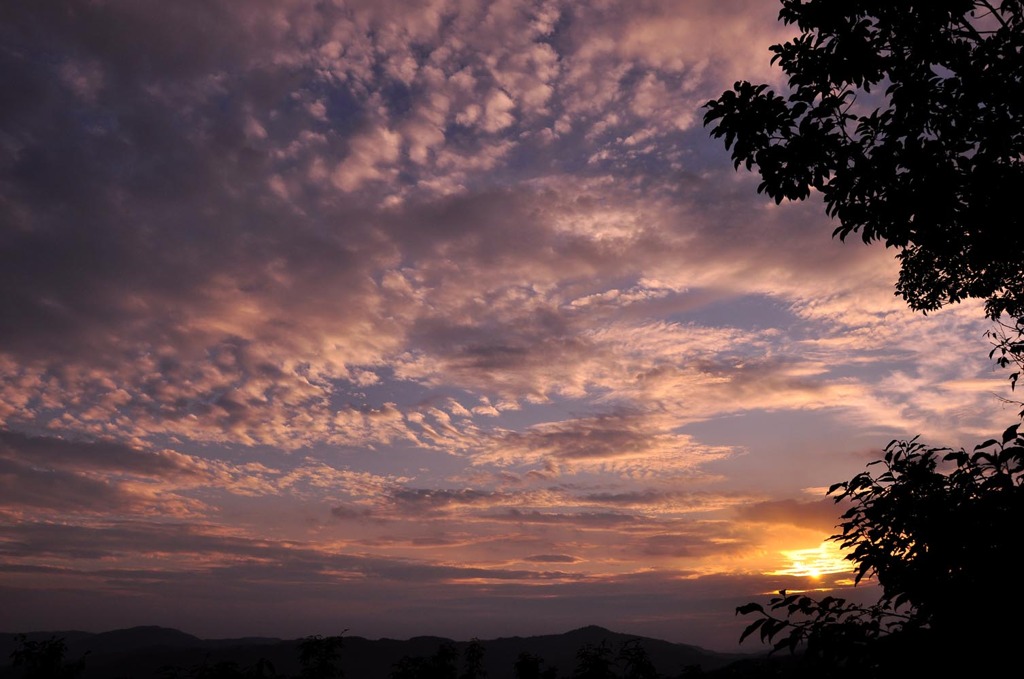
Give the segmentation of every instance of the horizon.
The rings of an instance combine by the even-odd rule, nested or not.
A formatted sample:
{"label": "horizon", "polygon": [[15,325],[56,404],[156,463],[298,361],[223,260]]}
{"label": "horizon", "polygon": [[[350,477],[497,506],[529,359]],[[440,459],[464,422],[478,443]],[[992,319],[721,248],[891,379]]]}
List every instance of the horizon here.
{"label": "horizon", "polygon": [[[424,634],[401,638],[387,637],[367,637],[356,634],[349,634],[349,630],[344,630],[338,634],[329,634],[323,633],[301,637],[248,636],[204,637],[195,635],[185,630],[157,625],[136,625],[131,627],[92,631],[77,629],[61,629],[0,632],[0,635],[10,635],[17,636],[23,634],[27,636],[78,633],[92,636],[141,630],[149,630],[180,633],[201,641],[234,641],[255,640],[278,641],[299,641],[310,636],[352,638],[359,638],[370,641],[388,640],[393,641],[407,641],[419,638],[436,638],[459,643],[469,643],[475,639],[483,642],[503,639],[526,638],[526,635],[513,635],[489,638],[470,637],[465,639],[461,638],[439,637],[434,635]],[[599,625],[585,625],[558,633],[548,634],[528,635],[530,637],[561,636],[590,629],[594,629],[614,635],[664,641],[675,644],[688,645],[681,642],[671,642],[667,640],[605,628]],[[756,654],[757,650],[750,653]]]}
{"label": "horizon", "polygon": [[70,631],[56,634],[43,632],[12,643],[0,639],[0,651],[46,642],[52,647],[55,641],[66,658],[89,658],[96,662],[86,662],[86,676],[105,676],[114,670],[140,676],[162,676],[172,667],[255,667],[268,662],[288,676],[289,667],[303,662],[301,649],[309,642],[338,649],[342,673],[385,678],[390,670],[432,657],[469,657],[471,647],[482,650],[487,671],[503,677],[523,655],[532,656],[544,665],[565,670],[577,660],[578,652],[595,647],[624,650],[639,645],[657,667],[664,669],[699,664],[709,669],[764,655],[753,653],[724,654],[693,646],[609,630],[593,625],[552,635],[523,636],[463,640],[432,636],[422,636],[405,639],[371,639],[345,634],[338,637],[319,636],[293,639],[255,637],[219,639],[201,639],[172,628],[144,627],[93,634]]}
{"label": "horizon", "polygon": [[693,3],[611,0],[589,8],[558,0],[395,0],[132,3],[69,1],[0,7],[0,64],[13,92],[0,109],[0,282],[0,628],[81,631],[157,625],[206,638],[300,638],[335,628],[366,638],[537,636],[593,625],[721,652],[758,652],[735,608],[783,589],[827,591],[860,601],[878,597],[870,581],[853,588],[853,567],[829,540],[842,514],[825,489],[864,470],[892,438],[969,449],[1016,418],[1007,377],[992,361],[982,303],[964,302],[922,315],[894,295],[898,261],[883,245],[836,241],[819,199],[774,204],[701,124],[704,104],[741,79],[784,85],[767,47],[790,37],[774,3],[750,0]]}

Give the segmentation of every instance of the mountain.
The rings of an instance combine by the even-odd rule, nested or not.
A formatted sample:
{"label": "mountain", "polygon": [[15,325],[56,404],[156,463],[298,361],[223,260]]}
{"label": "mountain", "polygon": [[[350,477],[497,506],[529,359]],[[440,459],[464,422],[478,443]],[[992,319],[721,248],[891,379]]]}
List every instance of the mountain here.
{"label": "mountain", "polygon": [[[271,638],[250,638],[205,640],[174,629],[158,627],[135,627],[96,634],[77,631],[36,632],[25,635],[29,641],[44,641],[52,637],[63,638],[68,648],[66,658],[73,661],[85,656],[85,672],[81,679],[147,679],[177,675],[182,677],[199,676],[201,667],[211,668],[219,663],[233,663],[240,668],[254,667],[261,659],[270,660],[279,676],[297,676],[300,670],[298,654],[300,640],[283,640]],[[706,672],[750,656],[712,652],[693,646],[614,632],[600,627],[589,626],[561,634],[481,640],[488,679],[512,679],[514,665],[520,654],[525,652],[543,659],[546,667],[558,667],[559,676],[570,676],[577,661],[577,651],[587,645],[595,646],[606,644],[614,655],[626,641],[638,639],[659,672],[668,677],[678,676],[685,667],[700,665]],[[403,658],[427,658],[433,656],[443,644],[451,644],[461,656],[469,641],[456,642],[442,637],[422,636],[406,640],[382,639],[373,640],[345,635],[341,652],[341,666],[347,679],[389,679],[393,667]],[[17,646],[14,634],[0,634],[0,661],[5,661]],[[0,679],[17,676],[9,666],[0,665]]]}
{"label": "mountain", "polygon": [[[80,679],[152,679],[178,676],[185,677],[194,676],[193,670],[204,665],[212,665],[222,662],[233,662],[244,668],[255,664],[263,657],[282,662],[285,668],[292,666],[297,670],[297,641],[285,641],[274,638],[202,639],[175,629],[152,626],[142,626],[99,633],[73,631],[25,632],[26,641],[42,642],[54,638],[64,640],[67,648],[65,658],[68,662],[84,658],[85,670]],[[0,633],[0,679],[21,676],[9,666],[11,654],[20,644],[15,633]]]}

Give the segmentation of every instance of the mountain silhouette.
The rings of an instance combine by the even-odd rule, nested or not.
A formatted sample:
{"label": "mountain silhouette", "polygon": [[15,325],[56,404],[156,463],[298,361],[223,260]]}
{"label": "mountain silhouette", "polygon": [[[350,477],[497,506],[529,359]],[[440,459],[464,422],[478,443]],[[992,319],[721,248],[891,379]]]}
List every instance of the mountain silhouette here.
{"label": "mountain silhouette", "polygon": [[[68,646],[67,659],[75,660],[88,653],[82,679],[110,679],[127,676],[137,679],[155,679],[175,667],[185,669],[231,661],[242,667],[252,667],[262,658],[271,661],[279,675],[298,675],[298,646],[301,641],[259,637],[227,639],[203,639],[172,628],[142,626],[99,633],[63,631],[25,633],[28,640],[42,641],[52,637],[63,638]],[[511,679],[516,659],[524,652],[542,658],[546,667],[557,667],[560,675],[570,675],[577,662],[576,652],[585,645],[608,644],[615,652],[626,641],[639,639],[659,672],[667,676],[678,676],[684,667],[698,665],[705,670],[712,670],[749,656],[714,652],[694,646],[615,632],[596,626],[587,626],[561,634],[499,638],[481,641],[485,650],[484,663],[489,679]],[[462,654],[469,641],[458,641],[436,636],[419,636],[404,640],[384,638],[373,640],[355,636],[345,636],[341,654],[341,666],[348,679],[388,679],[394,665],[404,658],[431,657],[441,644],[450,643]],[[10,653],[17,647],[14,633],[0,633],[0,679],[15,676],[9,664]]]}

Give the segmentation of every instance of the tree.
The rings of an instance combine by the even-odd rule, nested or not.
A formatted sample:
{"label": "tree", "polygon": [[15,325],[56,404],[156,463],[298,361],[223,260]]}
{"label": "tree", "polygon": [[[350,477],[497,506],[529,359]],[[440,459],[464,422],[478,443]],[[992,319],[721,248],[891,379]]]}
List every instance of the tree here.
{"label": "tree", "polygon": [[781,0],[780,20],[801,32],[794,40],[769,48],[788,79],[788,92],[778,95],[766,85],[742,81],[707,104],[704,122],[731,152],[735,167],[756,168],[762,180],[757,189],[777,201],[807,199],[812,189],[823,195],[827,214],[839,222],[833,233],[843,239],[856,231],[865,242],[880,240],[899,251],[901,270],[896,288],[911,308],[927,312],[968,298],[985,299],[988,316],[1024,316],[1024,215],[1017,202],[1024,175],[1024,0],[844,0]]}
{"label": "tree", "polygon": [[894,670],[897,657],[918,664],[914,651],[931,653],[946,668],[968,657],[973,665],[986,660],[993,666],[1009,661],[1022,627],[1016,618],[1024,607],[1024,593],[1018,581],[1018,536],[1024,517],[1024,437],[1014,424],[998,438],[983,442],[971,452],[926,447],[916,439],[890,442],[883,459],[871,464],[884,466],[877,476],[865,471],[828,489],[836,501],[850,504],[840,523],[841,532],[831,537],[847,551],[846,558],[856,564],[855,582],[874,577],[883,591],[877,605],[863,607],[832,596],[817,600],[805,595],[782,592],[765,607],[755,602],[738,608],[737,613],[759,615],[744,631],[741,640],[755,633],[778,649],[803,647],[812,658],[869,668]]}
{"label": "tree", "polygon": [[245,675],[247,679],[268,679],[277,676],[276,669],[271,661],[266,658],[260,657],[255,664],[247,668]]}
{"label": "tree", "polygon": [[236,662],[225,660],[213,662],[207,654],[202,663],[190,667],[185,676],[189,679],[247,679],[245,673]]}
{"label": "tree", "polygon": [[446,641],[439,645],[434,655],[426,658],[405,656],[400,659],[393,667],[390,675],[391,679],[457,679],[457,669],[456,665],[458,653],[454,645]]}
{"label": "tree", "polygon": [[[992,341],[993,348],[989,353],[989,358],[994,359],[1000,367],[1005,368],[1012,367],[1016,369],[1009,376],[1011,390],[1015,389],[1024,368],[1024,317],[1016,319],[1012,324],[997,320],[994,329],[990,330],[987,334]],[[1003,399],[1005,403],[1010,403],[1020,406],[1019,416],[1024,420],[1024,402],[1007,399]]]}
{"label": "tree", "polygon": [[484,647],[478,638],[473,638],[464,650],[463,656],[464,662],[464,670],[459,679],[485,679],[487,675],[483,662],[485,651]]}
{"label": "tree", "polygon": [[577,664],[572,676],[576,679],[614,679],[612,650],[605,640],[597,645],[587,643],[576,652]]}
{"label": "tree", "polygon": [[318,635],[305,637],[299,644],[299,657],[302,679],[333,679],[342,677],[343,673],[340,667],[340,652],[344,642],[343,635],[325,637]]}
{"label": "tree", "polygon": [[620,648],[618,659],[623,669],[623,679],[658,679],[659,675],[640,639],[631,639],[624,642]]}
{"label": "tree", "polygon": [[426,679],[456,679],[457,673],[457,660],[459,655],[454,645],[449,642],[442,642],[438,647],[434,655],[430,657],[427,663],[428,670],[426,675]]}
{"label": "tree", "polygon": [[556,679],[557,675],[557,668],[553,667],[549,667],[543,670],[541,669],[544,664],[544,660],[540,657],[524,651],[519,654],[513,668],[515,679]]}
{"label": "tree", "polygon": [[19,670],[26,679],[70,679],[80,676],[84,671],[84,656],[76,661],[68,663],[64,661],[68,650],[64,639],[52,636],[45,640],[29,640],[25,634],[15,635],[17,646],[10,656],[12,667]]}
{"label": "tree", "polygon": [[420,679],[425,676],[427,672],[425,659],[421,657],[404,656],[392,666],[392,670],[390,674],[390,679]]}
{"label": "tree", "polygon": [[524,651],[519,654],[514,665],[514,673],[515,679],[540,679],[541,675],[541,667],[544,661],[539,657]]}

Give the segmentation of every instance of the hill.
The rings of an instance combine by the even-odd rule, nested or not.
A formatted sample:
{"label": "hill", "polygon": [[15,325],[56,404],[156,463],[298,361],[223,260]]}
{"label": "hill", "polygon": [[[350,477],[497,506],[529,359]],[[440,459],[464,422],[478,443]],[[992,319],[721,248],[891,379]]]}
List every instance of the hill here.
{"label": "hill", "polygon": [[[254,667],[261,658],[271,661],[278,676],[294,676],[299,673],[298,648],[301,641],[268,638],[202,639],[178,630],[158,627],[135,627],[95,634],[77,631],[33,632],[26,635],[30,641],[42,641],[52,637],[63,638],[68,648],[67,658],[72,661],[85,656],[85,672],[81,679],[116,679],[122,677],[140,679],[199,676],[203,667],[210,668],[220,663],[235,663],[238,668]],[[674,678],[686,667],[699,665],[705,670],[715,669],[747,656],[712,652],[698,647],[614,632],[600,627],[588,626],[561,634],[481,640],[488,679],[512,679],[515,660],[524,652],[543,659],[546,667],[557,667],[559,676],[570,676],[577,661],[576,652],[586,645],[606,644],[615,652],[627,641],[638,639],[661,675]],[[426,658],[434,655],[442,644],[451,644],[461,656],[469,641],[455,641],[441,637],[423,636],[406,640],[372,639],[345,635],[341,656],[341,666],[347,679],[389,679],[393,668],[402,658]],[[0,679],[16,676],[7,659],[16,647],[15,634],[0,634]]]}

